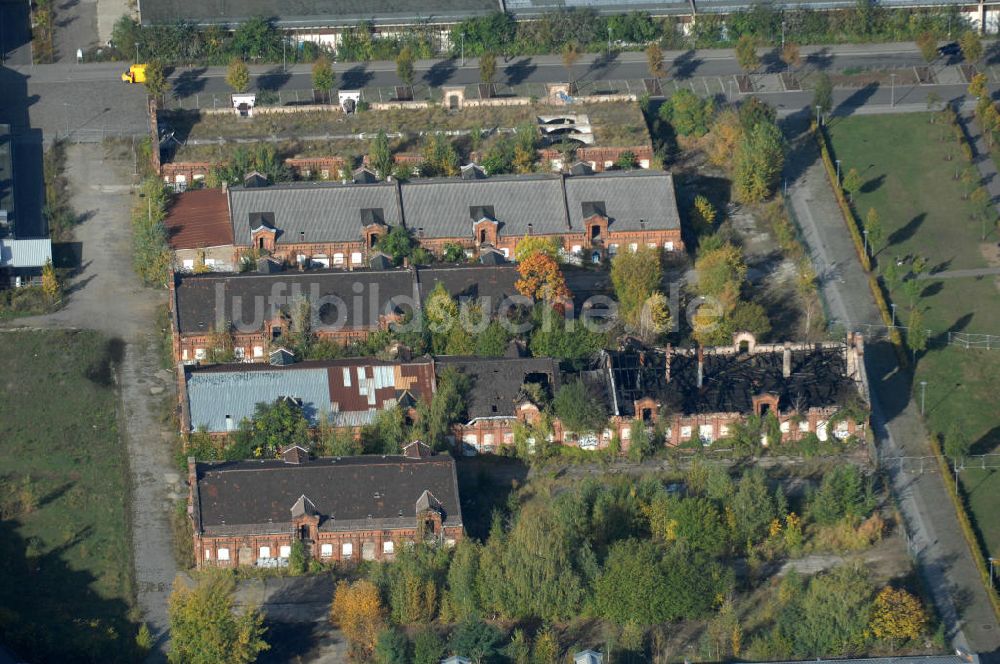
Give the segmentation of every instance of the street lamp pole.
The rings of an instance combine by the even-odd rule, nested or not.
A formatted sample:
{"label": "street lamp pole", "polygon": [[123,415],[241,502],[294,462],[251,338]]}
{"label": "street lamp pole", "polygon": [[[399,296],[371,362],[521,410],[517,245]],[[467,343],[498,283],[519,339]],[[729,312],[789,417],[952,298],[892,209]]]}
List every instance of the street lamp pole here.
{"label": "street lamp pole", "polygon": [[786,23],[783,19],[781,25],[782,32],[781,33],[781,46],[783,50],[785,46],[785,35]]}
{"label": "street lamp pole", "polygon": [[924,415],[925,411],[925,400],[927,381],[925,380],[920,381],[921,389],[921,415]]}

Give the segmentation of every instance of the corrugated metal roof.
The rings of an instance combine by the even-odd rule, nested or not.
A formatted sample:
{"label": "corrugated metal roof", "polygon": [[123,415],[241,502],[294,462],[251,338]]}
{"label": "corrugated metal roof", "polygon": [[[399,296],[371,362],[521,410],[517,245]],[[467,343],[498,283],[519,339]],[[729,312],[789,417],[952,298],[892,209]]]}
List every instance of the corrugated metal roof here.
{"label": "corrugated metal roof", "polygon": [[211,432],[227,432],[227,415],[231,418],[232,425],[236,428],[243,419],[252,417],[257,403],[272,403],[282,396],[294,397],[301,400],[304,413],[313,426],[317,425],[322,414],[330,415],[331,407],[326,369],[311,369],[284,371],[275,369],[270,371],[195,372],[188,375],[187,386],[191,423],[194,428],[206,427]]}
{"label": "corrugated metal roof", "polygon": [[233,231],[230,222],[227,194],[220,190],[205,189],[188,191],[178,194],[173,198],[164,222],[170,247],[175,250],[223,246],[233,244]]}
{"label": "corrugated metal roof", "polygon": [[475,207],[492,207],[501,235],[526,235],[530,223],[533,234],[555,234],[568,232],[561,180],[559,175],[529,175],[525,176],[496,176],[484,179],[464,180],[457,178],[416,180],[401,186],[406,225],[419,239],[422,228],[423,236],[428,238],[473,236],[473,222],[469,209]]}
{"label": "corrugated metal roof", "polygon": [[51,239],[0,239],[0,267],[26,268],[31,267],[42,267],[52,259]]}
{"label": "corrugated metal roof", "polygon": [[[606,214],[610,220],[609,231],[636,231],[641,230],[680,229],[680,223],[672,177],[669,173],[654,171],[632,171],[568,177],[565,182],[567,203],[571,225],[579,229],[584,218],[584,203],[603,202]],[[639,221],[645,221],[644,227]]]}
{"label": "corrugated metal roof", "polygon": [[275,226],[279,231],[276,243],[360,241],[362,228],[361,209],[382,209],[385,223],[391,226],[399,224],[401,219],[395,183],[361,184],[319,183],[298,183],[254,188],[234,187],[230,189],[231,216],[236,242],[245,245],[250,243],[249,214],[268,212],[273,213]]}

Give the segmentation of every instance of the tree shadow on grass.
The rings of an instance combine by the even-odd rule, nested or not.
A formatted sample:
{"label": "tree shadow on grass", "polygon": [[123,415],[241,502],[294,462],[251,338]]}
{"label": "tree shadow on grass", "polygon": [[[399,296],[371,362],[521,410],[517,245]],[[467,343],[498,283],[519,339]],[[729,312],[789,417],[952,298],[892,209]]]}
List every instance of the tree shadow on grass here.
{"label": "tree shadow on grass", "polygon": [[886,176],[883,174],[869,180],[862,185],[859,192],[866,194],[871,193],[879,189],[885,181]]}
{"label": "tree shadow on grass", "polygon": [[128,607],[123,601],[106,599],[92,589],[96,579],[88,572],[71,569],[66,556],[72,549],[96,544],[87,541],[91,534],[88,526],[72,534],[64,544],[51,548],[36,538],[23,539],[17,521],[0,520],[0,551],[5,563],[0,569],[0,609],[5,614],[0,639],[26,661],[47,662],[132,662],[138,659],[133,642],[138,626],[127,619]]}
{"label": "tree shadow on grass", "polygon": [[926,213],[920,213],[914,217],[902,227],[894,231],[889,235],[887,244],[890,246],[902,243],[913,237],[913,236],[926,219]]}
{"label": "tree shadow on grass", "polygon": [[1000,426],[996,426],[991,429],[985,434],[973,443],[971,450],[971,454],[977,455],[982,454],[992,454],[1000,445]]}
{"label": "tree shadow on grass", "polygon": [[931,297],[940,293],[943,289],[943,282],[939,281],[935,281],[926,286],[921,292],[920,295],[921,298],[926,298]]}

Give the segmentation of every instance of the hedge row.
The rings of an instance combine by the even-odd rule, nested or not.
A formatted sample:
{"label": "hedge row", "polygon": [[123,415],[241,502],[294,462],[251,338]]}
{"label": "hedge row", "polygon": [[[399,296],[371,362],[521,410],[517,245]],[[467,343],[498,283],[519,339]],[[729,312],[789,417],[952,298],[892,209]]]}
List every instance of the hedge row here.
{"label": "hedge row", "polygon": [[861,224],[852,207],[847,200],[837,177],[824,127],[817,127],[814,122],[813,129],[830,182],[855,246],[859,259],[868,276],[869,285],[878,308],[885,324],[889,329],[889,336],[901,366],[909,366],[909,358],[904,348],[902,336],[893,323],[886,296],[880,283],[871,270],[871,261],[865,250],[860,228]]}
{"label": "hedge row", "polygon": [[961,499],[958,486],[944,456],[939,442],[936,436],[930,436],[930,446],[938,464],[945,485],[956,512],[960,526],[989,597],[991,605],[998,620],[1000,620],[1000,599],[993,589],[987,561],[984,557],[978,540],[975,534],[963,500]]}

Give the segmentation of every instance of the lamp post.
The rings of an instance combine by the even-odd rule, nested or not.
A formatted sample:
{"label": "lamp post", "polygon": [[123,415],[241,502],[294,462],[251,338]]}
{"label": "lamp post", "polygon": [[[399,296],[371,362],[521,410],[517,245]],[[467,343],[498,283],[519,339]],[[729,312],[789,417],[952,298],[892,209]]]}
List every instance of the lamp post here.
{"label": "lamp post", "polygon": [[465,34],[463,31],[461,34],[461,66],[465,67],[464,66],[465,64],[464,51],[464,44]]}
{"label": "lamp post", "polygon": [[891,106],[893,109],[895,105],[894,96],[894,89],[895,73],[890,73],[891,85]]}
{"label": "lamp post", "polygon": [[921,415],[924,415],[925,411],[925,400],[927,381],[925,380],[920,381],[921,389]]}
{"label": "lamp post", "polygon": [[896,310],[897,306],[895,302],[890,304],[892,317],[892,323],[891,327],[895,329],[896,323]]}
{"label": "lamp post", "polygon": [[786,21],[782,19],[781,28],[782,32],[781,33],[781,45],[782,49],[784,49],[785,43],[785,37]]}

